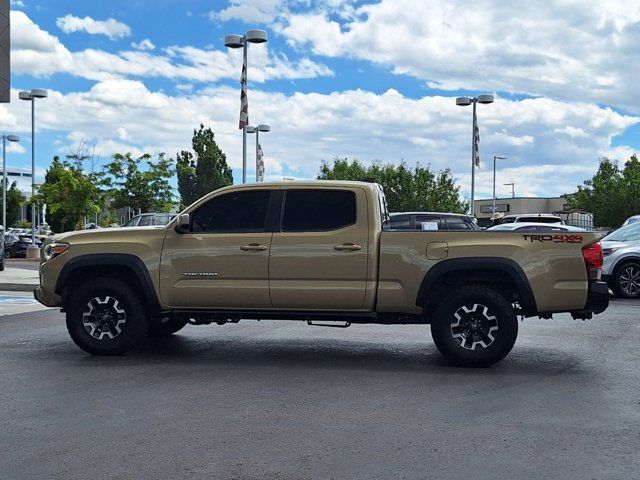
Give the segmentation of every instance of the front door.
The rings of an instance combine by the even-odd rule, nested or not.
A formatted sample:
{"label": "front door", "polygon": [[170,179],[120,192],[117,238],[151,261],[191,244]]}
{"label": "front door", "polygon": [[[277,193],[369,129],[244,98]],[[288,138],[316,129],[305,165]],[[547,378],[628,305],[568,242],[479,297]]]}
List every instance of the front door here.
{"label": "front door", "polygon": [[273,307],[290,310],[357,310],[363,308],[366,290],[369,247],[368,235],[369,231],[365,189],[340,189],[283,187],[284,201],[281,230],[273,234],[269,264],[270,276],[270,291]]}
{"label": "front door", "polygon": [[266,188],[232,192],[215,196],[192,211],[189,233],[178,233],[171,228],[166,235],[161,262],[160,281],[161,298],[164,303],[174,308],[192,308],[259,309],[271,307],[268,285],[268,264],[272,233],[265,227],[271,191]]}

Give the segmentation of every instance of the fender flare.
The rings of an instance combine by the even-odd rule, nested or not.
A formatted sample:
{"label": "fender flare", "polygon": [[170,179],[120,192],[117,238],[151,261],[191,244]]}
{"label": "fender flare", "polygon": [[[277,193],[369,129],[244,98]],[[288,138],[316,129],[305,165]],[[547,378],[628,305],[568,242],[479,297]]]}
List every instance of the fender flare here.
{"label": "fender flare", "polygon": [[416,306],[424,306],[430,292],[445,275],[454,272],[462,272],[466,270],[481,270],[485,269],[504,273],[510,281],[515,284],[519,295],[519,301],[525,315],[534,315],[537,311],[536,302],[528,278],[518,263],[510,259],[499,257],[465,257],[467,258],[446,259],[439,262],[428,270],[420,286],[416,300]]}
{"label": "fender flare", "polygon": [[129,268],[132,271],[139,283],[142,289],[143,299],[153,311],[157,311],[161,310],[157,295],[148,270],[143,261],[138,257],[132,254],[112,253],[105,253],[103,254],[91,254],[81,255],[70,260],[63,267],[58,277],[55,288],[55,293],[61,296],[68,281],[74,273],[81,268],[96,266],[105,267],[113,266]]}

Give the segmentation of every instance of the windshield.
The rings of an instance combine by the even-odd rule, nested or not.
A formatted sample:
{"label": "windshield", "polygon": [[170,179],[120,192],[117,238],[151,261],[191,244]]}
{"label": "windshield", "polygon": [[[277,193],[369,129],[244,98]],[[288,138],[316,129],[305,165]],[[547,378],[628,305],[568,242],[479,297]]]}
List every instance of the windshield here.
{"label": "windshield", "polygon": [[635,241],[640,240],[640,223],[635,223],[621,228],[615,231],[603,238],[603,240],[610,241],[626,242],[631,241]]}
{"label": "windshield", "polygon": [[140,217],[138,216],[134,216],[127,222],[123,225],[125,227],[136,226]]}

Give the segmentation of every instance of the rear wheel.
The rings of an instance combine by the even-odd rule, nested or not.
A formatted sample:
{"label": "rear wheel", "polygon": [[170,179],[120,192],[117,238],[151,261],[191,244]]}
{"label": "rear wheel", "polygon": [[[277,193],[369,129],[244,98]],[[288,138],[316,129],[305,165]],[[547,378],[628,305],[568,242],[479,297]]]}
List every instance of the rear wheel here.
{"label": "rear wheel", "polygon": [[169,320],[149,325],[147,333],[148,337],[162,337],[171,335],[177,332],[189,323],[185,320],[177,319],[169,319]]}
{"label": "rear wheel", "polygon": [[66,321],[69,333],[75,343],[83,350],[94,355],[117,355],[125,353],[133,348],[146,335],[147,325],[144,305],[137,291],[129,285],[118,279],[112,278],[100,278],[82,285],[69,295],[68,306]]}
{"label": "rear wheel", "polygon": [[432,337],[438,349],[448,360],[457,365],[475,367],[486,367],[503,359],[511,350],[516,340],[518,329],[517,319],[512,306],[500,293],[488,287],[482,286],[464,286],[455,290],[441,301],[434,312],[431,324]]}
{"label": "rear wheel", "polygon": [[4,271],[5,269],[5,257],[3,253],[1,256],[0,254],[0,271]]}
{"label": "rear wheel", "polygon": [[640,297],[640,264],[636,262],[627,262],[617,269],[613,282],[612,289],[617,296],[627,298],[636,298]]}

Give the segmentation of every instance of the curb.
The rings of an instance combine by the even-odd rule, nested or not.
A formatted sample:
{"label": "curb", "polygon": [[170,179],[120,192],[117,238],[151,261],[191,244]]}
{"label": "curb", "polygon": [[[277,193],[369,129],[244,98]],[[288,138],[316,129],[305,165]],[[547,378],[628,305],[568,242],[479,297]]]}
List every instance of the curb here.
{"label": "curb", "polygon": [[0,283],[0,291],[11,291],[28,292],[32,292],[38,286],[34,284],[26,284],[4,283]]}

